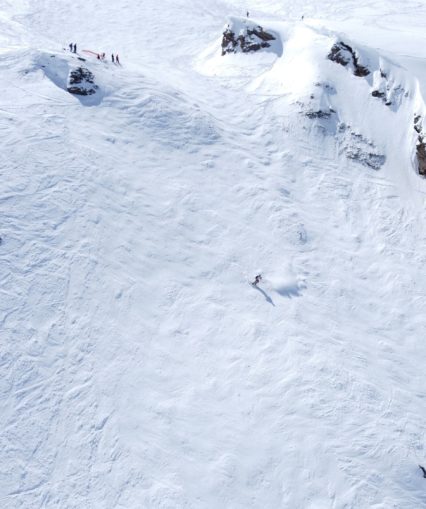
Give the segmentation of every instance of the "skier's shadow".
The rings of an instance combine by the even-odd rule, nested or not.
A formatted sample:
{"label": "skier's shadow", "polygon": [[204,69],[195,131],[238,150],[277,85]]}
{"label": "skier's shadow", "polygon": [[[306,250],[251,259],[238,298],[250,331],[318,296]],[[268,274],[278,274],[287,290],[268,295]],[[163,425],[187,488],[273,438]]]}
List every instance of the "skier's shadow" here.
{"label": "skier's shadow", "polygon": [[260,292],[265,298],[265,300],[273,306],[275,307],[275,305],[271,297],[263,290],[259,287],[255,285],[252,284],[253,288]]}

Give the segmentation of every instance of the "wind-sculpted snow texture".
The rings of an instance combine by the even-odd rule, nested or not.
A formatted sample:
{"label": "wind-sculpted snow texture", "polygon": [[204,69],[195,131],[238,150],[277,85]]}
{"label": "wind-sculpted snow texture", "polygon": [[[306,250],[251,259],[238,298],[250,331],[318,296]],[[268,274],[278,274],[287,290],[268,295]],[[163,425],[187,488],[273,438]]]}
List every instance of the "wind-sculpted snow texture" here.
{"label": "wind-sculpted snow texture", "polygon": [[[425,312],[425,157],[426,9],[420,2],[331,0],[304,2],[297,0],[210,1],[132,0],[59,2],[51,0],[0,2],[0,128],[3,145],[0,155],[0,508],[121,509],[159,508],[224,509],[418,509],[426,506],[426,482],[418,465],[426,466]],[[259,26],[276,38],[262,51],[221,54],[223,27],[231,18],[237,26]],[[87,68],[97,92],[87,96],[68,93],[70,71]],[[352,48],[346,67],[327,57],[338,41]],[[96,59],[96,53],[119,53],[122,66]],[[353,54],[370,73],[355,76]],[[259,273],[263,278],[256,287],[250,284]],[[75,41],[81,53],[66,50]]]}

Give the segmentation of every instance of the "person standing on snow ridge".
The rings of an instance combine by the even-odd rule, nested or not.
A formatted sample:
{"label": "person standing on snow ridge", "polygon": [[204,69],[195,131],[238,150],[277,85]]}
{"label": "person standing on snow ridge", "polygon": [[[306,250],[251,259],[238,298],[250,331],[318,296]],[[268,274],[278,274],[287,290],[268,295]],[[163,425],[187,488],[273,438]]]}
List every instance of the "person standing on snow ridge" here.
{"label": "person standing on snow ridge", "polygon": [[77,51],[77,46],[75,42],[73,48],[73,53],[76,53]]}
{"label": "person standing on snow ridge", "polygon": [[245,17],[249,18],[249,11],[248,10],[246,14],[248,15]]}
{"label": "person standing on snow ridge", "polygon": [[70,42],[69,47],[70,52],[73,52],[73,43],[71,43]]}
{"label": "person standing on snow ridge", "polygon": [[111,54],[112,63],[115,63],[115,59],[114,54]]}
{"label": "person standing on snow ridge", "polygon": [[116,62],[116,63],[120,65],[119,56],[117,53],[115,58]]}

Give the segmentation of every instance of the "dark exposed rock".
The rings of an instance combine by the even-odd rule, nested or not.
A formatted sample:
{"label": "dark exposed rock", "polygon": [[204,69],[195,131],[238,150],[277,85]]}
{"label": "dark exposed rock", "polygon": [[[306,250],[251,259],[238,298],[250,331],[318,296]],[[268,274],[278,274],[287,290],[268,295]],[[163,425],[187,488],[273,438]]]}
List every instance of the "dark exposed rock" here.
{"label": "dark exposed rock", "polygon": [[386,96],[386,94],[385,93],[378,90],[373,90],[371,94],[374,97],[381,98],[385,98]]}
{"label": "dark exposed rock", "polygon": [[92,95],[96,93],[99,87],[94,83],[94,77],[93,73],[86,68],[82,67],[78,67],[70,72],[68,79],[67,89],[70,93],[83,96]]}
{"label": "dark exposed rock", "polygon": [[244,32],[237,36],[229,27],[224,30],[222,41],[222,56],[228,53],[236,53],[240,51],[244,53],[254,52],[270,47],[270,42],[276,39],[274,35],[264,30],[261,26],[250,28],[246,28]]}
{"label": "dark exposed rock", "polygon": [[421,176],[426,176],[426,145],[424,141],[419,139],[419,140],[417,144],[417,153],[418,167],[418,171]]}
{"label": "dark exposed rock", "polygon": [[371,93],[372,96],[381,99],[386,106],[390,106],[394,105],[396,109],[401,103],[403,98],[408,96],[407,91],[400,85],[395,85],[394,80],[388,80],[388,78],[384,78],[381,73],[382,80],[378,85],[377,83],[375,89]]}
{"label": "dark exposed rock", "polygon": [[342,42],[337,42],[339,43],[334,44],[330,51],[327,58],[332,61],[341,65],[345,67],[352,63],[353,71],[353,75],[360,77],[364,77],[370,74],[370,72],[368,68],[364,66],[360,65],[358,56],[356,52],[348,45]]}
{"label": "dark exposed rock", "polygon": [[309,118],[310,119],[325,118],[329,118],[334,111],[334,110],[325,111],[319,110],[317,111],[309,111],[305,113],[305,116]]}
{"label": "dark exposed rock", "polygon": [[385,155],[379,153],[374,143],[359,133],[351,129],[349,125],[342,123],[338,125],[338,138],[340,142],[341,149],[341,153],[345,154],[347,158],[372,169],[378,170],[385,164],[386,160]]}
{"label": "dark exposed rock", "polygon": [[335,44],[331,49],[330,53],[329,53],[327,58],[330,60],[343,66],[347,66],[350,63],[351,59],[347,57],[342,50],[342,44]]}
{"label": "dark exposed rock", "polygon": [[414,128],[416,132],[420,134],[422,131],[421,120],[421,116],[419,115],[415,115],[414,120]]}
{"label": "dark exposed rock", "polygon": [[422,129],[422,119],[420,115],[415,115],[414,122],[414,128],[418,135],[416,146],[416,151],[418,171],[419,175],[426,177],[426,149],[425,136]]}
{"label": "dark exposed rock", "polygon": [[366,166],[375,170],[379,170],[384,164],[386,159],[384,155],[379,154],[370,152],[365,152],[359,147],[352,147],[346,151],[346,155],[348,158],[356,161]]}
{"label": "dark exposed rock", "polygon": [[329,83],[325,82],[318,82],[314,83],[314,85],[315,87],[322,88],[328,95],[332,95],[336,94],[336,90],[334,86]]}

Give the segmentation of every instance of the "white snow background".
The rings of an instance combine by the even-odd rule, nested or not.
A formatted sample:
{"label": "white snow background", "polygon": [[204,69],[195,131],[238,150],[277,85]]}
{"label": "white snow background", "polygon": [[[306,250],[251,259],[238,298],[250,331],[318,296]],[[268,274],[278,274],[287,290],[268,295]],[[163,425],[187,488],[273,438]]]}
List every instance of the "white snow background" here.
{"label": "white snow background", "polygon": [[[416,173],[414,115],[426,113],[426,3],[417,1],[289,0],[117,0],[110,2],[75,0],[0,0],[0,408],[0,508],[132,509],[147,508],[240,509],[418,509],[426,506],[426,482],[417,464],[426,464],[425,180]],[[251,21],[280,36],[271,51],[220,56],[223,26],[245,27],[248,9]],[[365,79],[325,58],[336,40],[350,42],[373,71]],[[100,90],[92,96],[79,98],[66,92],[68,71],[83,62],[93,73]],[[383,157],[384,164],[377,170],[361,164],[354,156],[371,151]],[[374,87],[389,93],[390,107],[370,94]],[[104,63],[82,50],[107,53]],[[259,272],[264,278],[257,289],[249,284]],[[110,63],[111,52],[120,54],[121,67]],[[67,51],[70,41],[79,44],[76,56]],[[328,118],[314,118],[317,111],[330,111]]]}

